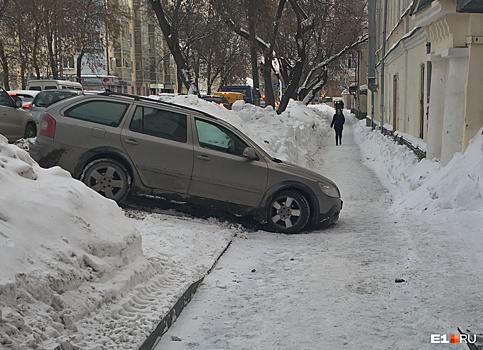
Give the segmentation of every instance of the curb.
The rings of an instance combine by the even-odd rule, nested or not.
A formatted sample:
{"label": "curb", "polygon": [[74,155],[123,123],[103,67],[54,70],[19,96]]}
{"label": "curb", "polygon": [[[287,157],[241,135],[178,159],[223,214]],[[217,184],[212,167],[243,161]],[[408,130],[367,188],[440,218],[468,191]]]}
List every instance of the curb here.
{"label": "curb", "polygon": [[[183,310],[189,303],[195,294],[199,286],[204,279],[204,276],[200,279],[192,283],[178,300],[168,313],[158,324],[155,329],[148,337],[139,348],[139,350],[152,350],[157,344],[160,340],[163,334],[167,332],[171,326],[172,326]],[[219,260],[227,250],[230,246],[233,240],[233,236],[227,245],[216,259],[213,264],[207,272],[205,276],[209,274],[217,264]]]}

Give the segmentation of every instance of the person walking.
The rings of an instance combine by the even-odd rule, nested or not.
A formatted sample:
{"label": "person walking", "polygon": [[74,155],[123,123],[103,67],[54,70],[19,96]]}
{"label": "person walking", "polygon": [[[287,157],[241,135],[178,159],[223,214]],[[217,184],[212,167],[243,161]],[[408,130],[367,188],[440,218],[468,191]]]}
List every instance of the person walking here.
{"label": "person walking", "polygon": [[342,109],[337,108],[332,120],[330,127],[332,128],[333,127],[335,131],[336,145],[342,144],[342,135],[343,125],[345,122],[345,118],[342,112]]}

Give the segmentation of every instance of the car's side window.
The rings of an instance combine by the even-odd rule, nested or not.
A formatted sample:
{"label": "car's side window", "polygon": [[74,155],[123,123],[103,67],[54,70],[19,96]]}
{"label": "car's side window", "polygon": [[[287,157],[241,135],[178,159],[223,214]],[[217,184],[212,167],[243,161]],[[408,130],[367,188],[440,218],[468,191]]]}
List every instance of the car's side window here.
{"label": "car's side window", "polygon": [[210,149],[235,155],[242,156],[244,150],[247,146],[246,143],[233,133],[222,126],[199,119],[196,119],[196,126],[199,143],[201,147]]}
{"label": "car's side window", "polygon": [[184,143],[187,142],[187,116],[183,114],[178,113],[162,109],[141,106],[137,106],[134,115],[129,127],[130,130],[141,133]]}
{"label": "car's side window", "polygon": [[7,92],[6,93],[3,89],[1,90],[0,91],[0,105],[11,107],[13,107],[12,99],[10,97]]}
{"label": "car's side window", "polygon": [[75,106],[67,110],[64,115],[71,118],[88,121],[105,125],[116,127],[119,125],[129,105],[124,103],[105,101],[89,101]]}

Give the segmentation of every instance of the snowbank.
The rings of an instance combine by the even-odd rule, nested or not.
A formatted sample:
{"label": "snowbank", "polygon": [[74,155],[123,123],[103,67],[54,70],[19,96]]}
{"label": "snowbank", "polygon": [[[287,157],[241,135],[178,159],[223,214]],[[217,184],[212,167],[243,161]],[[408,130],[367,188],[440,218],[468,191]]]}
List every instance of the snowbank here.
{"label": "snowbank", "polygon": [[[361,151],[365,162],[388,188],[394,199],[393,210],[398,211],[410,210],[425,211],[429,209],[442,209],[478,211],[483,211],[483,128],[471,139],[467,148],[463,154],[457,153],[447,165],[443,167],[436,159],[432,160],[426,159],[419,162],[417,157],[406,147],[398,144],[379,132],[365,126],[365,121],[355,122],[355,138],[361,147]],[[393,156],[398,153],[398,157]]]}
{"label": "snowbank", "polygon": [[[75,329],[75,321],[94,310],[99,303],[115,298],[133,282],[123,270],[123,276],[118,276],[125,266],[137,261],[136,273],[142,273],[144,261],[140,235],[115,202],[106,199],[71,177],[67,172],[57,167],[46,170],[39,167],[24,150],[9,144],[0,137],[0,259],[0,344],[11,345],[10,335],[23,338],[23,347],[38,346],[43,340],[60,333],[65,329]],[[108,280],[112,281],[112,287],[96,288],[96,284]]]}

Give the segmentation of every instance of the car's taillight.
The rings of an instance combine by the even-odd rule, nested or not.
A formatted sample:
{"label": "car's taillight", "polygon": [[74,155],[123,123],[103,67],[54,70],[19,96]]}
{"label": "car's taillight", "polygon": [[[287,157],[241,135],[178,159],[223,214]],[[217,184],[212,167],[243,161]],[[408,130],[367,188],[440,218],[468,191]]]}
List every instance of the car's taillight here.
{"label": "car's taillight", "polygon": [[23,105],[22,108],[25,109],[30,109],[31,104],[29,103],[27,103]]}
{"label": "car's taillight", "polygon": [[220,106],[224,106],[224,103],[220,102],[219,104]]}
{"label": "car's taillight", "polygon": [[45,113],[43,116],[39,126],[40,132],[41,135],[53,138],[55,135],[55,131],[56,123],[55,119],[50,116],[49,114]]}

